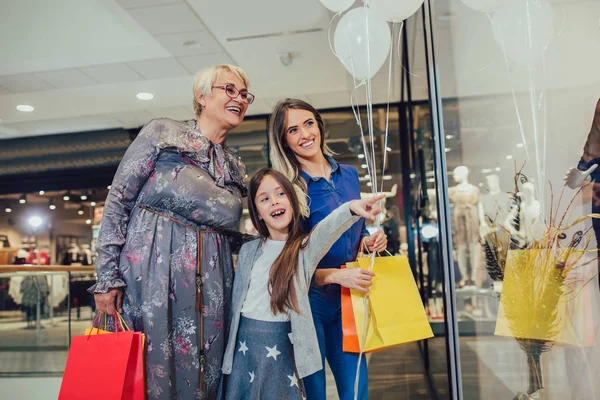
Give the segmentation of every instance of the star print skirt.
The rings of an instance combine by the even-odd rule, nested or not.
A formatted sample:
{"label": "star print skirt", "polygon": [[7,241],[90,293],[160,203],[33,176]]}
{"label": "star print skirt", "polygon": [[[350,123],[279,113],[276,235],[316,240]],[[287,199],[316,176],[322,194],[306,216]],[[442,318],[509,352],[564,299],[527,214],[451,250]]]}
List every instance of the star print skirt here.
{"label": "star print skirt", "polygon": [[288,335],[291,333],[291,323],[262,321],[248,318],[242,316],[240,322],[236,343],[236,347],[231,374],[226,379],[226,400],[302,400],[304,391],[301,380],[296,373],[292,344]]}

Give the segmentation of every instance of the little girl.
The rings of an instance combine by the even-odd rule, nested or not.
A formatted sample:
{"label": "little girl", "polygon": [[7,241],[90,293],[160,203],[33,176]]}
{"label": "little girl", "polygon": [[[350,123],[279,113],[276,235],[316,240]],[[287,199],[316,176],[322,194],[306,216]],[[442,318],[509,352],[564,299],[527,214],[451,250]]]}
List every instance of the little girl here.
{"label": "little girl", "polygon": [[297,196],[289,180],[283,174],[271,169],[262,169],[255,174],[250,183],[249,196],[249,209],[251,220],[262,238],[243,244],[239,254],[233,292],[231,325],[222,370],[228,376],[225,387],[226,399],[238,400],[245,399],[302,399],[304,394],[301,379],[323,368],[308,297],[308,291],[312,277],[319,262],[341,235],[362,217],[372,220],[382,211],[376,203],[386,195],[360,200],[356,200],[343,204],[317,225],[310,234],[303,234],[300,225],[301,214]]}

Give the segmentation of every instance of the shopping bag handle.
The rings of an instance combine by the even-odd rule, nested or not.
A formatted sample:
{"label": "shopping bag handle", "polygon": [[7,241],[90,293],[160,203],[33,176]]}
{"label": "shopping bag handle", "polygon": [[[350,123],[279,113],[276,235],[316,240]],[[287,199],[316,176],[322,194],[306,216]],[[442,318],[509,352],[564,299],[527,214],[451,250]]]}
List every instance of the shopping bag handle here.
{"label": "shopping bag handle", "polygon": [[[113,314],[115,329],[115,333],[119,333],[119,329],[124,332],[131,330],[125,321],[120,313],[116,312],[117,313]],[[106,319],[108,315],[102,312],[98,312],[94,318],[92,325],[92,329],[90,329],[88,336],[88,340],[91,335],[95,327],[97,331],[98,334],[100,330],[100,318],[103,318],[104,328],[105,332],[107,328]]]}
{"label": "shopping bag handle", "polygon": [[[364,236],[360,243],[359,251],[356,258],[364,256],[366,250],[366,254],[368,255],[372,254],[371,253],[365,245],[365,241],[368,236]],[[392,255],[387,249],[382,253],[387,253],[389,256],[393,256]],[[383,252],[378,252],[375,254],[379,255]]]}

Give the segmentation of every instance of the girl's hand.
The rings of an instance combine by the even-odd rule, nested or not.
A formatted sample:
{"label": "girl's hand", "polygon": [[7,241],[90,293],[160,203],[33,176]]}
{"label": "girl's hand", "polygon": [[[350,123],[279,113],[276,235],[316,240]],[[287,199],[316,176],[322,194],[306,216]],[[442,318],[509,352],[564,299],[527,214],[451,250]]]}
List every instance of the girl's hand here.
{"label": "girl's hand", "polygon": [[332,283],[336,283],[344,287],[365,293],[369,292],[369,288],[372,284],[372,279],[375,275],[374,273],[360,268],[344,268],[336,271],[335,274],[331,278]]}
{"label": "girl's hand", "polygon": [[384,252],[387,248],[387,236],[383,230],[379,230],[374,234],[370,236],[364,238],[364,244],[369,252]]}
{"label": "girl's hand", "polygon": [[381,209],[378,202],[387,196],[383,194],[378,196],[367,198],[359,200],[355,200],[350,203],[350,209],[354,214],[365,218],[371,221],[374,221],[376,216],[381,213]]}

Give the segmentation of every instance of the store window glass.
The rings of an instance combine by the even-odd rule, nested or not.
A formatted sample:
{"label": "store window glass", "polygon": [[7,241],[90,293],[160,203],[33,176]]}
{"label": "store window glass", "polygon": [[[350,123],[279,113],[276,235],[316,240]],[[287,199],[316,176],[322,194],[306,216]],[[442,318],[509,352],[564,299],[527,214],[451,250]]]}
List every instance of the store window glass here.
{"label": "store window glass", "polygon": [[455,296],[463,399],[518,398],[571,399],[595,399],[599,390],[598,307],[600,300],[596,254],[597,222],[584,217],[597,211],[596,172],[591,171],[598,158],[599,113],[598,102],[600,83],[596,69],[598,53],[589,49],[597,47],[600,6],[597,2],[532,0],[487,1],[439,0],[432,3],[433,34],[442,108],[443,130],[439,139],[445,141],[450,221],[451,225]]}

